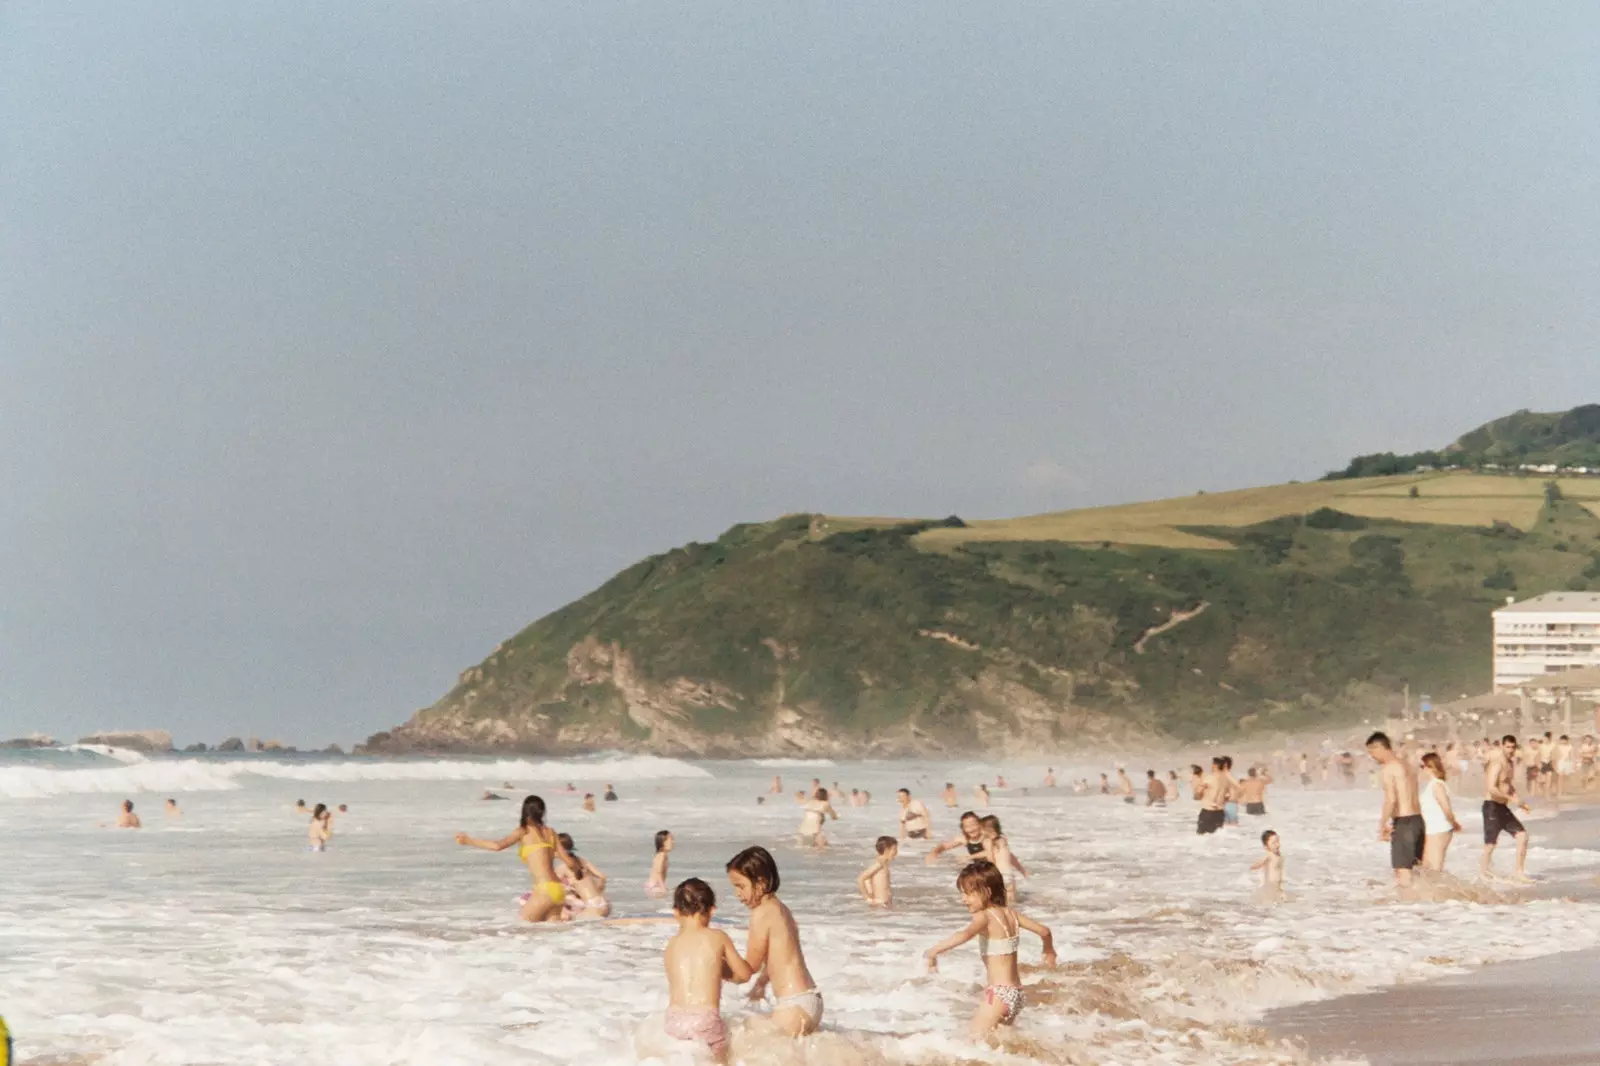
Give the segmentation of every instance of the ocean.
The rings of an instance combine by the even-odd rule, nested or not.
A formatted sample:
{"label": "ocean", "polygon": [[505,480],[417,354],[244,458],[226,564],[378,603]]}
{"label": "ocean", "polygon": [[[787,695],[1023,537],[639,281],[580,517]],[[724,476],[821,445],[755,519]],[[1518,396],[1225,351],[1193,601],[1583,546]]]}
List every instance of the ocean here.
{"label": "ocean", "polygon": [[[665,914],[665,903],[644,894],[656,829],[675,832],[669,882],[700,875],[719,891],[719,916],[742,947],[745,914],[722,874],[725,860],[748,843],[771,847],[827,1008],[824,1032],[798,1047],[742,1031],[753,1009],[731,985],[723,995],[737,1059],[754,1064],[1002,1063],[1179,1064],[1305,1063],[1305,1055],[1254,1025],[1266,1010],[1600,944],[1600,904],[1551,898],[1511,903],[1470,885],[1431,903],[1395,902],[1374,791],[1273,786],[1268,815],[1210,837],[1197,837],[1188,796],[1162,810],[1041,786],[1043,762],[706,762],[623,755],[588,759],[347,759],[327,756],[114,758],[83,752],[0,752],[0,1004],[23,1063],[176,1066],[207,1064],[690,1064],[693,1052],[663,1036],[665,925],[522,925],[514,901],[529,883],[513,852],[495,855],[455,845],[455,831],[496,839],[514,829],[521,795],[536,791],[550,803],[549,821],[607,874],[617,917]],[[1061,967],[1040,971],[1038,940],[1025,936],[1021,955],[1030,1003],[998,1048],[975,1047],[964,1035],[983,983],[976,948],[958,949],[927,976],[922,952],[965,924],[953,857],[925,866],[918,845],[906,845],[894,869],[896,909],[873,913],[857,898],[855,876],[872,858],[875,837],[896,832],[895,788],[908,786],[934,810],[937,836],[953,835],[957,816],[938,801],[943,782],[992,784],[1002,772],[1013,787],[993,792],[992,808],[1029,871],[1018,909],[1054,929]],[[800,816],[791,794],[814,778],[872,792],[864,810],[836,799],[831,848],[821,854],[792,844]],[[1291,901],[1273,907],[1256,903],[1254,863],[1265,827],[1281,833]],[[1533,848],[1529,870],[1550,880],[1590,878],[1600,852]],[[295,800],[349,805],[325,854],[310,853]],[[1451,851],[1450,869],[1466,878],[1477,864],[1477,795],[1456,799],[1466,830]],[[104,829],[130,798],[147,827],[139,832]],[[610,782],[621,798],[585,814],[579,797]],[[1110,767],[1055,764],[1061,785]],[[482,789],[507,782],[512,802],[483,802]],[[757,805],[777,773],[789,794]],[[162,815],[169,795],[182,806],[179,820]]]}

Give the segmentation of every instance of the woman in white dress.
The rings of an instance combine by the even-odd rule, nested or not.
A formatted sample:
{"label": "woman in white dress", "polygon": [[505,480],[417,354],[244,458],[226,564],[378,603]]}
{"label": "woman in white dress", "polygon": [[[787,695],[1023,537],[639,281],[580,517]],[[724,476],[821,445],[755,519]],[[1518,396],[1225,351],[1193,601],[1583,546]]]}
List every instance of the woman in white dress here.
{"label": "woman in white dress", "polygon": [[1420,810],[1424,820],[1425,834],[1423,861],[1424,870],[1443,871],[1446,853],[1455,832],[1462,829],[1454,814],[1445,780],[1446,774],[1444,763],[1438,753],[1430,752],[1422,756],[1423,778],[1419,792]]}

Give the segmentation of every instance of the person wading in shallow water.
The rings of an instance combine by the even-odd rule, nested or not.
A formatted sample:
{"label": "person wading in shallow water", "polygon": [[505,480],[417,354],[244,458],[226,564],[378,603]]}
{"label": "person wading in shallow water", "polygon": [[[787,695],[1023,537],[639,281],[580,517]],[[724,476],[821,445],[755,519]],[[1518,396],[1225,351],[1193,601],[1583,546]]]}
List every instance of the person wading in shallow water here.
{"label": "person wading in shallow water", "polygon": [[1485,799],[1482,806],[1485,845],[1480,863],[1481,874],[1486,878],[1492,876],[1492,855],[1501,832],[1511,832],[1516,844],[1515,880],[1528,882],[1525,867],[1528,845],[1528,832],[1510,808],[1513,803],[1526,813],[1529,808],[1518,796],[1514,784],[1514,768],[1518,742],[1514,736],[1506,735],[1499,746],[1490,748],[1485,765]]}
{"label": "person wading in shallow water", "polygon": [[1229,793],[1222,757],[1216,757],[1211,760],[1212,771],[1203,777],[1195,789],[1194,796],[1202,803],[1197,822],[1197,833],[1201,835],[1213,834],[1222,827],[1225,821],[1224,809]]}
{"label": "person wading in shallow water", "polygon": [[1386,734],[1376,731],[1367,740],[1365,748],[1378,765],[1384,798],[1380,821],[1380,839],[1390,843],[1391,861],[1397,884],[1404,891],[1411,888],[1414,868],[1420,864],[1424,853],[1426,827],[1420,809],[1418,782],[1415,769],[1396,755]]}

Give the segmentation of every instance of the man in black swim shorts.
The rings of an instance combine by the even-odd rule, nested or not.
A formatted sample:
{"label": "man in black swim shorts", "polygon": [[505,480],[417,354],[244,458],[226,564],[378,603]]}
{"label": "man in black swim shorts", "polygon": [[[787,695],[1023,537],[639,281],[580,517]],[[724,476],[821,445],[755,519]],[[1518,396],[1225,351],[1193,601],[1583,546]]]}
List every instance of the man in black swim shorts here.
{"label": "man in black swim shorts", "polygon": [[1528,845],[1528,835],[1526,829],[1510,808],[1514,802],[1525,812],[1529,807],[1518,798],[1514,784],[1514,767],[1518,744],[1514,736],[1506,735],[1498,747],[1491,748],[1485,767],[1485,800],[1482,806],[1485,845],[1480,864],[1480,871],[1485,878],[1492,877],[1491,866],[1493,851],[1502,832],[1511,832],[1517,847],[1514,879],[1524,882],[1528,881],[1525,868]]}
{"label": "man in black swim shorts", "polygon": [[1413,869],[1421,863],[1426,829],[1420,811],[1418,783],[1415,770],[1394,752],[1389,738],[1383,732],[1375,732],[1367,740],[1365,748],[1378,765],[1384,794],[1383,807],[1380,819],[1380,839],[1389,842],[1391,847],[1391,863],[1398,885],[1404,893],[1411,887]]}
{"label": "man in black swim shorts", "polygon": [[1223,765],[1221,757],[1214,757],[1211,772],[1201,780],[1195,798],[1201,802],[1203,808],[1198,812],[1197,835],[1208,835],[1216,832],[1224,826],[1226,819],[1225,806],[1229,793],[1224,781]]}

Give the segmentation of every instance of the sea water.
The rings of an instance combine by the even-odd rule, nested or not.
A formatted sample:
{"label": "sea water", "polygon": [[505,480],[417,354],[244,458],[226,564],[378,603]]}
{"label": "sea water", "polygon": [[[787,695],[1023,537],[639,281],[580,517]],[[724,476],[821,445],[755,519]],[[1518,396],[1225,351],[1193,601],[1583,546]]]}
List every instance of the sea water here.
{"label": "sea water", "polygon": [[[1396,902],[1374,792],[1272,787],[1268,817],[1199,838],[1188,798],[1161,809],[1039,786],[1043,765],[915,762],[694,762],[635,756],[570,760],[105,757],[83,752],[10,753],[0,764],[0,1004],[25,1063],[155,1066],[307,1064],[692,1063],[693,1051],[661,1034],[667,992],[660,958],[670,925],[524,925],[515,914],[529,877],[515,857],[456,846],[455,831],[496,840],[515,829],[519,798],[532,790],[549,801],[549,824],[576,837],[580,853],[605,871],[617,916],[664,915],[665,903],[643,892],[657,829],[675,832],[669,882],[700,875],[718,890],[719,914],[742,947],[745,913],[725,881],[725,860],[754,842],[772,848],[827,1010],[825,1032],[800,1047],[764,1039],[749,1021],[763,1014],[730,986],[723,1000],[737,1056],[751,1063],[1297,1063],[1304,1057],[1249,1024],[1268,1008],[1422,979],[1491,962],[1589,946],[1600,940],[1600,906],[1552,899],[1513,903],[1468,886],[1443,902]],[[956,856],[924,865],[925,845],[907,843],[894,869],[895,909],[871,912],[854,887],[879,835],[896,833],[895,788],[908,786],[934,809],[936,836],[953,835],[958,814],[938,802],[943,782],[993,784],[997,772],[1011,780],[990,804],[1029,871],[1019,909],[1054,929],[1061,968],[1040,971],[1038,941],[1024,933],[1021,961],[1030,1003],[998,1048],[974,1047],[963,1035],[984,983],[975,947],[955,950],[928,976],[922,953],[968,920],[954,887]],[[864,810],[838,797],[826,852],[796,847],[794,790],[815,778],[872,793]],[[1265,826],[1282,834],[1290,902],[1259,905],[1251,872]],[[310,853],[295,800],[350,805],[325,853]],[[1533,849],[1529,869],[1553,878],[1587,878],[1600,853]],[[1449,867],[1466,879],[1478,861],[1476,797],[1456,800],[1463,824]],[[107,830],[124,798],[135,800],[144,831]],[[585,814],[579,800],[609,782],[621,798]],[[483,802],[482,789],[507,782],[512,802]],[[756,802],[781,773],[786,794]],[[1059,780],[1099,772],[1057,764]],[[162,814],[169,795],[182,806],[181,819]]]}

